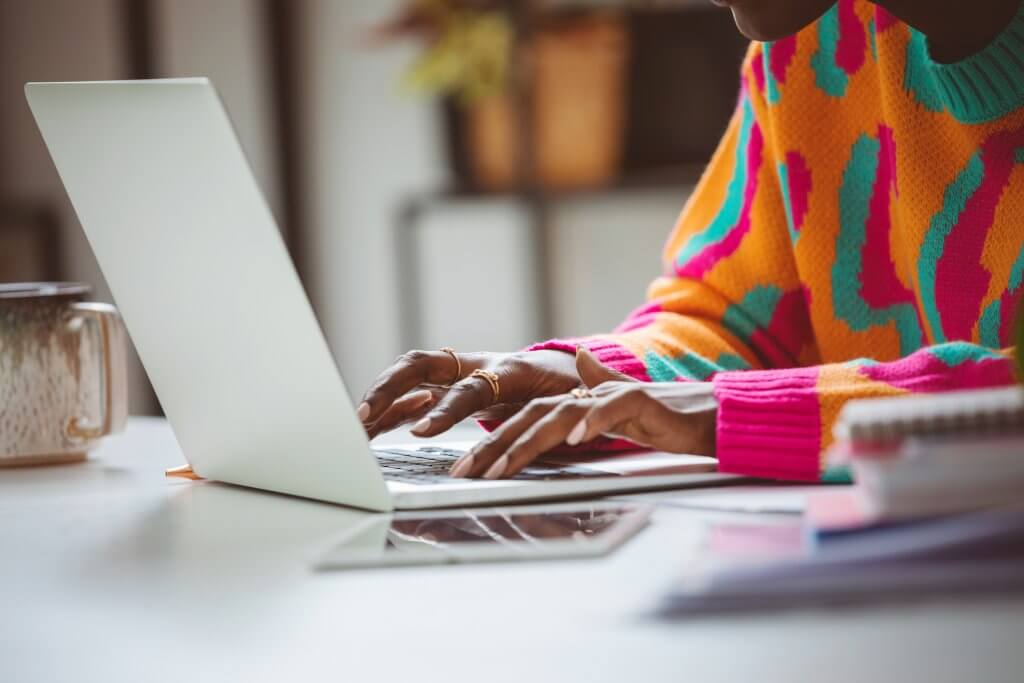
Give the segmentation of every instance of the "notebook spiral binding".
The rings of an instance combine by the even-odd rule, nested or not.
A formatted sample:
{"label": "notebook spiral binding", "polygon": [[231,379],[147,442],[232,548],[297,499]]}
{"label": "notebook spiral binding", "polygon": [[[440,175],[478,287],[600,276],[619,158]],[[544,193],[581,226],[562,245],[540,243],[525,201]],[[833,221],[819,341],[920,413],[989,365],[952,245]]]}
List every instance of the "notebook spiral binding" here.
{"label": "notebook spiral binding", "polygon": [[938,394],[918,395],[856,400],[845,405],[834,428],[834,435],[838,440],[856,444],[878,444],[891,443],[907,437],[955,434],[994,435],[1024,434],[1024,388],[1014,386],[996,389],[959,391]]}

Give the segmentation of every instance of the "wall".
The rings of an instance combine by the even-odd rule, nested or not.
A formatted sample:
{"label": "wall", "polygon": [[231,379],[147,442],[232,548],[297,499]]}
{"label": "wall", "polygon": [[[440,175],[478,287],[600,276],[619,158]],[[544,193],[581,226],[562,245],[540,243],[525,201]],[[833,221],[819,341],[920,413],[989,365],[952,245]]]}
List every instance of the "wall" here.
{"label": "wall", "polygon": [[552,250],[559,265],[552,272],[554,334],[568,336],[608,331],[621,322],[627,313],[644,302],[647,286],[662,271],[661,258],[662,247],[691,188],[682,186],[677,190],[644,190],[565,202],[555,213]]}
{"label": "wall", "polygon": [[[30,2],[0,2],[0,197],[48,201],[59,208],[63,230],[65,278],[94,284],[96,299],[110,301],[111,296],[25,103],[22,88],[26,81],[125,79],[131,75],[121,0],[34,0]],[[248,157],[273,209],[279,208],[280,195],[271,103],[266,21],[263,3],[249,0],[157,0],[153,2],[153,60],[158,75],[207,75],[213,78],[230,113]],[[130,360],[130,412],[151,414],[156,408],[154,397],[136,355]]]}
{"label": "wall", "polygon": [[[26,81],[101,80],[123,78],[127,75],[124,38],[120,18],[120,3],[115,0],[34,0],[30,2],[0,2],[0,197],[47,202],[57,207],[62,225],[63,258],[66,278],[93,284],[95,300],[110,301],[110,295],[25,101],[23,87]],[[152,395],[138,359],[132,354],[129,370],[130,411],[137,413],[151,412],[154,407]]]}
{"label": "wall", "polygon": [[280,216],[281,196],[275,132],[269,36],[265,3],[251,0],[151,0],[153,11],[155,68],[158,76],[166,77],[207,76],[212,80],[225,104],[254,173],[274,213]]}
{"label": "wall", "polygon": [[409,193],[444,184],[437,115],[431,104],[401,92],[397,84],[403,68],[416,53],[413,45],[371,49],[366,45],[366,29],[390,14],[398,4],[397,0],[336,2],[332,0],[304,0],[303,9],[306,53],[302,56],[309,69],[306,156],[310,165],[309,201],[312,232],[309,238],[312,289],[322,324],[343,374],[356,394],[399,352],[400,319],[396,307],[398,293],[393,231],[399,200]]}
{"label": "wall", "polygon": [[[399,306],[399,271],[394,251],[397,212],[407,197],[445,186],[448,180],[441,147],[440,122],[432,102],[404,93],[398,84],[404,67],[418,54],[416,44],[368,47],[365,30],[394,10],[400,0],[296,0],[302,82],[298,83],[306,183],[303,189],[309,220],[307,244],[308,285],[324,329],[350,387],[358,394],[404,347]],[[23,100],[23,81],[124,78],[129,74],[119,0],[0,2],[0,195],[42,198],[58,203],[65,218],[68,276],[98,284],[99,299],[109,295]],[[417,345],[431,348],[447,344],[463,349],[515,349],[540,336],[533,308],[536,265],[528,241],[528,223],[521,207],[509,202],[483,201],[437,206],[423,218],[422,277],[415,285],[425,321]],[[563,336],[608,330],[642,299],[645,286],[659,270],[660,249],[688,190],[629,193],[564,201],[555,208],[548,238],[555,266],[551,276],[555,332]],[[210,75],[218,86],[261,185],[280,216],[280,188],[265,3],[252,0],[154,0],[154,64],[160,75]],[[140,365],[133,365],[132,411],[147,412],[154,408]]]}
{"label": "wall", "polygon": [[[409,196],[443,186],[447,179],[440,142],[440,122],[432,104],[404,93],[398,85],[404,67],[417,55],[415,44],[369,48],[364,37],[367,28],[392,12],[399,2],[305,0],[303,7],[310,96],[306,151],[311,164],[310,200],[312,237],[313,294],[321,321],[348,384],[357,395],[403,350],[398,305],[398,271],[394,251],[394,228],[399,204]],[[425,324],[416,346],[502,350],[515,349],[536,339],[539,333],[533,309],[535,263],[529,246],[526,215],[513,203],[497,201],[455,203],[431,209],[422,221],[421,279],[416,286]],[[609,330],[642,300],[647,283],[660,272],[660,249],[690,188],[567,200],[555,209],[549,237],[555,267],[551,274],[555,333],[567,335]]]}

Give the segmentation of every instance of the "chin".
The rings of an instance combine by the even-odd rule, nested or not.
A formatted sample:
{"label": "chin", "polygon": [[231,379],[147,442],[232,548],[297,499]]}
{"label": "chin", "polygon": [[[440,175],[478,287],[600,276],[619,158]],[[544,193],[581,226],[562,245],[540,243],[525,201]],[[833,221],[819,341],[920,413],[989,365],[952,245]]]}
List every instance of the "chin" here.
{"label": "chin", "polygon": [[730,5],[736,25],[743,35],[753,40],[764,42],[778,40],[792,35],[814,22],[832,6],[834,0],[736,0]]}

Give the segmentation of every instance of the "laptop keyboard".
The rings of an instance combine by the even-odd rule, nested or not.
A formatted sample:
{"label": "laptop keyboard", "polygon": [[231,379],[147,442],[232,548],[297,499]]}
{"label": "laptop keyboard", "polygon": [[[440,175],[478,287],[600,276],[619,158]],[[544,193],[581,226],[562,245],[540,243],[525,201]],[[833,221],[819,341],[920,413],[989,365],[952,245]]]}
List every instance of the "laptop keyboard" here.
{"label": "laptop keyboard", "polygon": [[[391,448],[374,450],[379,466],[386,480],[417,484],[444,483],[474,483],[472,479],[456,479],[449,476],[448,472],[452,464],[465,452],[441,447],[425,446],[415,450],[407,450]],[[525,468],[511,479],[536,481],[540,480],[571,479],[615,476],[608,473],[581,466],[549,466],[540,461]]]}

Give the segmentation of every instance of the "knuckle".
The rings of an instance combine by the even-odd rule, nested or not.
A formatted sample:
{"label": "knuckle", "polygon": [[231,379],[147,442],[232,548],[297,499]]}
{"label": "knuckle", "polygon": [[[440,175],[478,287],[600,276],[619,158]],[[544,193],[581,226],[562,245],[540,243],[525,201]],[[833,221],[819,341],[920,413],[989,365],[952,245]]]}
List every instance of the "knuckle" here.
{"label": "knuckle", "polygon": [[449,393],[457,397],[460,396],[477,395],[479,391],[478,387],[474,384],[465,382],[458,382],[449,389]]}
{"label": "knuckle", "polygon": [[500,427],[493,432],[492,432],[479,441],[477,445],[477,450],[478,452],[482,450],[489,449],[501,440],[503,435],[503,431]]}
{"label": "knuckle", "polygon": [[380,405],[386,404],[393,400],[393,396],[389,390],[387,379],[382,379],[375,382],[366,392],[363,397],[365,401],[370,402],[376,405],[379,401]]}
{"label": "knuckle", "polygon": [[532,366],[525,358],[518,354],[514,354],[503,357],[497,365],[501,372],[510,375],[521,375],[528,372]]}
{"label": "knuckle", "polygon": [[428,352],[418,349],[414,349],[406,352],[399,356],[398,362],[407,365],[414,365],[423,362],[428,356]]}
{"label": "knuckle", "polygon": [[508,447],[505,452],[510,461],[519,461],[528,452],[533,435],[532,430],[523,434]]}

